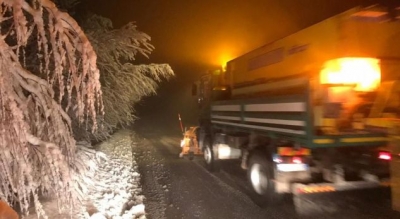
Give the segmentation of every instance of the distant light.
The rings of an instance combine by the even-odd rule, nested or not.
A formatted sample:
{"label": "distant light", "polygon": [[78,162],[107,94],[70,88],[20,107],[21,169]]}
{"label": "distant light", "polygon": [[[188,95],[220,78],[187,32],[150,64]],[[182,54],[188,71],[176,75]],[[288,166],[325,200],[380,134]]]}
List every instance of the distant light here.
{"label": "distant light", "polygon": [[391,160],[391,154],[388,152],[379,152],[378,158],[382,160]]}
{"label": "distant light", "polygon": [[222,53],[220,54],[218,59],[217,59],[219,63],[219,64],[221,67],[222,72],[226,72],[227,68],[227,63],[232,60],[233,56],[232,51],[230,49],[226,48],[224,48]]}
{"label": "distant light", "polygon": [[222,66],[222,71],[225,72],[226,72],[227,68],[227,63],[222,63],[221,68]]}

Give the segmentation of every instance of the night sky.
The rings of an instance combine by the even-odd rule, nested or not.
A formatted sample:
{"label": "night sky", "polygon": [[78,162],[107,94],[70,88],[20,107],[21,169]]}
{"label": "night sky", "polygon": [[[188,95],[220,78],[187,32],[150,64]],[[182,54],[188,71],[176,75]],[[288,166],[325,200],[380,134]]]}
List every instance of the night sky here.
{"label": "night sky", "polygon": [[194,100],[190,96],[191,81],[208,70],[218,67],[225,62],[251,50],[304,28],[359,4],[367,5],[376,1],[362,0],[220,0],[111,0],[97,0],[93,6],[93,10],[97,13],[112,19],[115,28],[134,20],[140,30],[150,35],[155,49],[149,60],[140,58],[138,61],[142,63],[169,63],[176,73],[177,77],[168,82],[162,84],[158,96],[144,99],[137,107],[139,116],[143,118],[149,117],[155,119],[154,114],[167,123],[169,118],[177,119],[177,113],[181,113],[184,120],[195,124],[193,113],[195,107]]}
{"label": "night sky", "polygon": [[136,21],[138,29],[152,36],[152,43],[156,48],[151,57],[151,62],[168,62],[175,69],[179,75],[187,74],[180,69],[194,68],[207,69],[217,66],[250,50],[261,46],[273,40],[278,39],[287,35],[352,7],[364,1],[358,0],[265,0],[167,0],[99,0],[97,11],[107,17],[111,18],[115,26],[118,27],[130,21]]}

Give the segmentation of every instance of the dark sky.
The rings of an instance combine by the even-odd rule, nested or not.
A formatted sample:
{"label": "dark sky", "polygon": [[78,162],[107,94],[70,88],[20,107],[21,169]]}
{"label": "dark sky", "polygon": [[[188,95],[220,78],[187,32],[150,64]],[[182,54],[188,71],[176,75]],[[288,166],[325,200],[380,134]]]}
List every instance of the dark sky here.
{"label": "dark sky", "polygon": [[261,46],[271,41],[282,37],[347,9],[364,1],[360,0],[111,0],[99,0],[95,10],[103,15],[112,19],[116,27],[120,26],[130,21],[136,21],[138,29],[150,35],[155,49],[149,62],[161,62],[170,63],[178,75],[191,74],[185,69],[192,68],[199,68],[208,69],[212,66],[219,66],[223,63],[250,50]]}
{"label": "dark sky", "polygon": [[368,5],[375,0],[95,0],[92,8],[95,12],[112,19],[116,28],[130,21],[136,21],[139,30],[150,35],[155,49],[150,58],[146,62],[170,64],[178,77],[162,85],[158,96],[144,100],[138,110],[147,113],[152,112],[165,117],[176,117],[176,112],[181,112],[186,118],[192,115],[194,105],[190,96],[190,79],[231,59],[269,42],[283,37],[322,20],[360,4]]}

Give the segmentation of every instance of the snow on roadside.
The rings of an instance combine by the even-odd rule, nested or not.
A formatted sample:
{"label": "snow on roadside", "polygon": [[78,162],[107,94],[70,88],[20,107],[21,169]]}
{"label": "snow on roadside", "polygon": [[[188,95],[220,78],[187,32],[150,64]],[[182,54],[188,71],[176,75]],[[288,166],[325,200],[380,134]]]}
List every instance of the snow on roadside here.
{"label": "snow on roadside", "polygon": [[[99,150],[107,155],[107,160],[102,160],[98,169],[93,179],[95,186],[89,189],[85,206],[88,214],[84,216],[78,213],[70,217],[69,213],[58,213],[57,200],[49,198],[43,198],[42,203],[47,215],[49,219],[76,219],[87,218],[87,215],[92,219],[145,219],[145,207],[143,202],[144,198],[142,194],[142,189],[140,183],[140,175],[138,171],[138,166],[132,152],[132,131],[128,130],[121,130],[116,133],[109,139],[99,145]],[[26,219],[36,219],[37,215],[34,213],[34,209],[31,209],[31,214],[22,218]]]}
{"label": "snow on roadside", "polygon": [[138,171],[138,167],[132,152],[132,131],[126,130],[121,130],[113,135],[110,139],[100,144],[99,150],[103,152],[108,156],[108,160],[101,163],[98,172],[95,177],[97,184],[95,187],[91,188],[88,196],[89,202],[87,209],[91,218],[100,219],[122,219],[145,218],[145,207],[143,203],[144,198],[140,184],[140,175]]}

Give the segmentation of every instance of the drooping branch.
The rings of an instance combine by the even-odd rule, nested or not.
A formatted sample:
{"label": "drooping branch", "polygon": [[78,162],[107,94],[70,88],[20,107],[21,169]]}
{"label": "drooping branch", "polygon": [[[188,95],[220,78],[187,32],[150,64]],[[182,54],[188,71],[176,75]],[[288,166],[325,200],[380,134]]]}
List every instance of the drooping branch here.
{"label": "drooping branch", "polygon": [[87,118],[93,121],[91,129],[95,131],[97,118],[103,114],[102,94],[99,79],[100,75],[96,64],[97,57],[87,37],[77,23],[66,13],[59,11],[51,0],[0,0],[0,6],[2,10],[0,14],[0,71],[0,198],[12,202],[20,202],[21,210],[26,214],[33,195],[33,201],[38,215],[45,217],[45,213],[41,207],[38,196],[38,192],[55,194],[61,206],[72,207],[79,199],[78,195],[84,184],[75,163],[76,145],[73,135],[71,113],[81,123]]}
{"label": "drooping branch", "polygon": [[98,65],[102,75],[101,81],[103,90],[103,97],[106,114],[103,122],[112,129],[119,125],[129,124],[135,119],[134,112],[134,105],[145,96],[156,94],[156,89],[161,79],[168,79],[174,75],[170,66],[166,64],[161,64],[137,65],[133,64],[138,55],[148,56],[154,48],[150,43],[150,36],[136,29],[135,23],[131,22],[119,29],[113,29],[112,23],[109,19],[96,15],[92,15],[83,25],[94,48],[98,55]]}

